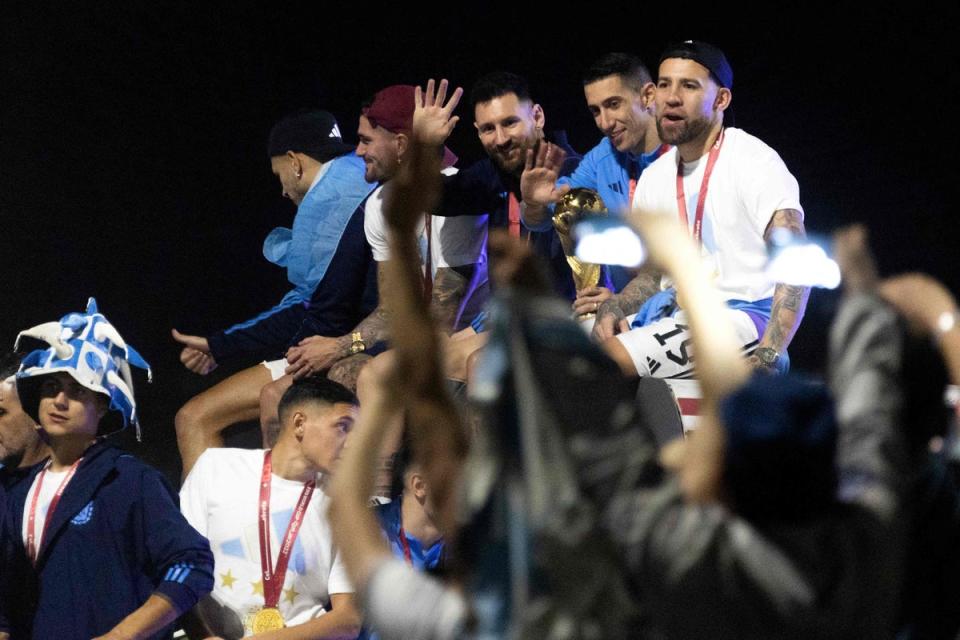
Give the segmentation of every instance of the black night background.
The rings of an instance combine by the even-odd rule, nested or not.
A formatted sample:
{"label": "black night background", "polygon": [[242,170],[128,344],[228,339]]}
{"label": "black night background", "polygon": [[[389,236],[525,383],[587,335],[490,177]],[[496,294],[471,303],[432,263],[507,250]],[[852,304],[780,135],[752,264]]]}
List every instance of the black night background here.
{"label": "black night background", "polygon": [[[138,446],[129,432],[119,439],[133,451],[175,477],[179,468],[172,420],[177,409],[191,396],[254,359],[223,366],[206,379],[182,368],[169,328],[201,334],[245,319],[275,304],[287,289],[284,272],[263,260],[260,246],[270,228],[291,223],[295,206],[283,199],[266,157],[266,135],[273,122],[288,111],[313,105],[333,111],[347,140],[353,142],[360,100],[386,85],[444,77],[467,88],[481,74],[501,67],[526,75],[546,113],[548,128],[565,128],[575,149],[586,153],[600,138],[586,109],[580,82],[580,71],[602,52],[622,50],[638,53],[655,71],[658,52],[671,41],[695,37],[724,48],[735,72],[733,108],[736,124],[776,149],[799,181],[809,231],[824,234],[855,220],[867,223],[883,273],[923,269],[960,291],[955,255],[955,161],[958,79],[954,16],[899,3],[895,8],[839,3],[828,9],[783,9],[771,3],[759,13],[725,5],[703,14],[688,3],[583,3],[576,13],[549,8],[457,3],[441,8],[426,5],[366,3],[171,2],[4,2],[0,11],[0,267],[0,340],[10,349],[17,331],[82,308],[91,294],[118,330],[154,367],[154,384],[135,378],[145,440]],[[823,364],[825,332],[835,294],[816,292],[791,351],[795,369],[816,372]],[[461,121],[448,144],[466,165],[482,156],[468,108],[460,106]],[[255,444],[253,430],[236,426],[227,441]]]}

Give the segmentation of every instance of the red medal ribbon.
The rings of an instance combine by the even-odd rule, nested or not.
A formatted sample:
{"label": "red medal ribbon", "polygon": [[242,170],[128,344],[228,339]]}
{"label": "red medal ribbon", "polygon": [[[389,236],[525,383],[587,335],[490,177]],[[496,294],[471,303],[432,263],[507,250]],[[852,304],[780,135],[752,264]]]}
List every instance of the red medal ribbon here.
{"label": "red medal ribbon", "polygon": [[515,195],[511,192],[508,196],[508,216],[509,222],[508,227],[509,235],[516,238],[520,237],[521,220],[519,203]]}
{"label": "red medal ribbon", "polygon": [[276,566],[273,567],[270,537],[269,503],[270,499],[272,466],[271,459],[271,450],[264,452],[264,459],[261,479],[258,515],[259,519],[259,539],[265,608],[277,608],[282,590],[287,567],[295,540],[303,521],[304,515],[316,485],[315,479],[305,483],[284,536],[282,545],[279,551]]}
{"label": "red medal ribbon", "polygon": [[402,523],[399,529],[399,537],[401,545],[405,560],[412,568],[413,565],[412,556]]}
{"label": "red medal ribbon", "polygon": [[37,562],[39,550],[56,508],[67,485],[73,477],[82,458],[72,464],[51,500],[39,538],[35,534],[35,526],[36,512],[39,496],[41,492],[44,477],[49,465],[45,466],[38,476],[35,491],[32,497],[28,514],[27,539],[27,554],[33,564]]}
{"label": "red medal ribbon", "polygon": [[[692,234],[698,245],[702,244],[702,223],[709,180],[718,157],[724,137],[724,129],[721,129],[716,141],[710,151],[701,184],[695,215],[694,226]],[[680,219],[685,227],[689,226],[684,190],[682,169],[683,163],[681,158],[677,170],[677,201]]]}

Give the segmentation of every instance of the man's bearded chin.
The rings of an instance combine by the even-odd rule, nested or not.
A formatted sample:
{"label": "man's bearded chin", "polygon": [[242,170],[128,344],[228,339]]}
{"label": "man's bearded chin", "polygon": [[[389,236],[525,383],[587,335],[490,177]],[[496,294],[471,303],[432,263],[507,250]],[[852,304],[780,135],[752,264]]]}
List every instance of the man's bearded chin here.
{"label": "man's bearded chin", "polygon": [[[520,147],[515,159],[507,160],[502,153],[498,150],[494,156],[494,160],[501,170],[507,173],[514,174],[519,176],[525,168],[527,152],[531,147],[530,146]],[[539,141],[532,146],[535,155],[539,144]],[[510,151],[517,148],[518,147],[511,147]]]}
{"label": "man's bearded chin", "polygon": [[0,465],[8,469],[14,469],[18,467],[22,459],[25,452],[24,450],[16,451],[0,446]]}
{"label": "man's bearded chin", "polygon": [[656,124],[658,134],[662,142],[676,146],[695,140],[710,129],[710,122],[704,118],[700,118],[695,120],[685,120],[682,127],[673,128],[672,130],[667,130],[661,125],[663,117],[657,117]]}

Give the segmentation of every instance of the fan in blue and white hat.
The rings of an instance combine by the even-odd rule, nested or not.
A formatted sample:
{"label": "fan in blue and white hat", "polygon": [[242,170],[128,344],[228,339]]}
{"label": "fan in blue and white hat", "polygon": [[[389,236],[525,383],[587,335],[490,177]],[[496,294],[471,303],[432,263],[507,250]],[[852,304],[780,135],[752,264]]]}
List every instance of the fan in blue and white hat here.
{"label": "fan in blue and white hat", "polygon": [[84,387],[109,398],[109,410],[100,422],[99,434],[103,436],[118,432],[132,423],[135,427],[138,441],[141,435],[134,396],[130,365],[145,369],[150,380],[150,367],[140,354],[126,343],[106,317],[98,312],[95,298],[88,299],[86,313],[69,313],[58,321],[45,323],[23,331],[17,337],[15,350],[24,336],[46,341],[50,348],[34,350],[24,358],[16,379],[17,389],[24,411],[39,423],[39,407],[44,377],[57,373],[66,373]]}

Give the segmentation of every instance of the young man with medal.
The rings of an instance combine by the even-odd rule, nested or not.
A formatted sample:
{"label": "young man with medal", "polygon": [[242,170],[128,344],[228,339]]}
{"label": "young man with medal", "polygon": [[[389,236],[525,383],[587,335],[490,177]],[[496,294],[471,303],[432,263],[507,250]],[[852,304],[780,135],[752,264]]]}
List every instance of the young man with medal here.
{"label": "young man with medal", "polygon": [[129,366],[148,367],[98,310],[92,297],[85,314],[74,313],[22,332],[21,336],[47,341],[51,347],[31,352],[23,361],[15,383],[24,411],[42,428],[42,436],[49,447],[49,458],[39,463],[11,486],[2,522],[4,544],[0,582],[0,638],[115,639],[119,638],[171,638],[172,623],[212,589],[213,560],[207,541],[188,524],[178,509],[176,493],[157,471],[107,442],[106,437],[138,421]]}
{"label": "young man with medal", "polygon": [[200,457],[181,489],[182,510],[188,521],[210,539],[215,561],[215,586],[212,595],[198,606],[197,613],[210,632],[225,638],[265,634],[263,638],[304,638],[353,637],[359,631],[360,619],[353,601],[353,591],[332,541],[326,514],[328,500],[323,490],[324,480],[334,469],[357,414],[356,396],[340,384],[321,378],[308,378],[295,382],[282,396],[279,408],[282,429],[273,450],[208,449]]}
{"label": "young man with medal", "polygon": [[[724,113],[732,102],[733,72],[723,52],[706,42],[687,41],[670,47],[661,55],[655,98],[657,128],[661,141],[675,146],[648,167],[639,179],[632,205],[646,212],[660,212],[676,217],[688,228],[714,276],[713,284],[725,300],[744,353],[755,370],[780,372],[787,368],[786,350],[801,321],[809,292],[808,288],[770,282],[764,273],[768,242],[776,229],[784,229],[799,237],[805,234],[798,184],[776,152],[760,140],[739,129],[724,126]],[[617,335],[603,342],[606,349],[628,376],[693,377],[693,356],[689,349],[689,330],[682,306],[666,279],[658,277],[640,287],[630,287],[604,304],[604,311],[617,312]]]}

